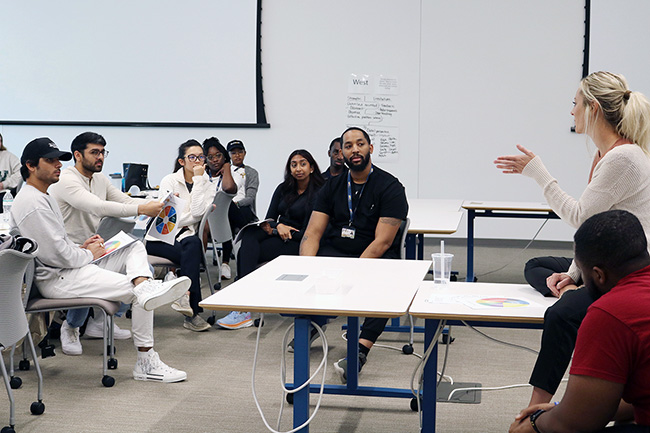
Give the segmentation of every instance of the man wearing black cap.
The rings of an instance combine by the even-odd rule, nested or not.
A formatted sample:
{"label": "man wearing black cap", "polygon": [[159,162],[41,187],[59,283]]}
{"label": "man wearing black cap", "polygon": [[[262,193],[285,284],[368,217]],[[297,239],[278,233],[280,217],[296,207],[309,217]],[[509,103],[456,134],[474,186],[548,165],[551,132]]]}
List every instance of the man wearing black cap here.
{"label": "man wearing black cap", "polygon": [[21,174],[26,183],[17,196],[11,210],[12,225],[24,236],[35,240],[39,246],[36,261],[35,283],[42,294],[50,298],[93,297],[133,304],[132,326],[133,340],[139,352],[133,374],[134,379],[164,382],[178,382],[186,379],[186,373],[168,366],[160,360],[153,348],[153,309],[171,302],[186,292],[191,283],[186,276],[165,283],[153,280],[147,259],[147,254],[142,243],[137,242],[103,257],[106,252],[102,238],[95,234],[80,245],[73,243],[66,233],[62,214],[55,199],[47,193],[48,187],[60,180],[61,162],[72,159],[72,153],[60,151],[48,137],[32,140],[25,148],[21,158]]}
{"label": "man wearing black cap", "polygon": [[[246,151],[242,140],[231,140],[226,147],[231,159],[231,168],[232,176],[237,186],[237,190],[236,194],[233,198],[229,211],[229,221],[234,235],[236,230],[257,219],[255,206],[257,193],[259,186],[259,176],[257,170],[244,164],[244,159],[246,155]],[[231,278],[231,270],[229,266],[230,255],[232,251],[232,243],[229,242],[223,245],[223,260],[221,272],[223,278],[227,279]]]}

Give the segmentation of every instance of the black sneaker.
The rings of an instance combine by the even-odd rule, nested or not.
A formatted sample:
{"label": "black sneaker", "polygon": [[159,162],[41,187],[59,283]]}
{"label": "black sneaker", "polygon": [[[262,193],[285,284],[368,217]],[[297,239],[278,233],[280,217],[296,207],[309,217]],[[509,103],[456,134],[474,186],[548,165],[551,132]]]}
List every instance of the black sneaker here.
{"label": "black sneaker", "polygon": [[[347,384],[347,358],[344,358],[335,363],[334,364],[334,370],[338,373],[343,384]],[[367,361],[367,356],[366,354],[359,352],[359,374]]]}
{"label": "black sneaker", "polygon": [[[312,326],[310,326],[311,330],[309,344],[310,348],[314,341],[320,337],[320,335],[316,328]],[[292,339],[289,343],[287,347],[288,352],[294,353],[294,339]],[[321,326],[321,328],[324,332],[326,330],[327,326],[326,324],[325,324]]]}

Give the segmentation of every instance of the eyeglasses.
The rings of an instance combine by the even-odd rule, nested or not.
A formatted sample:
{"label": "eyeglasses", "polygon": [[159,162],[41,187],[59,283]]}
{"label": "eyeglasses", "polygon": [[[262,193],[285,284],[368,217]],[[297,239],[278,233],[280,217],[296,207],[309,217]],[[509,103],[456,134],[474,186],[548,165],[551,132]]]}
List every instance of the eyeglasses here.
{"label": "eyeglasses", "polygon": [[202,162],[206,159],[204,155],[195,155],[191,154],[186,156],[187,159],[192,162],[196,162],[198,160]]}
{"label": "eyeglasses", "polygon": [[223,159],[223,155],[220,153],[219,153],[212,155],[208,155],[207,158],[210,161],[217,161]]}
{"label": "eyeglasses", "polygon": [[95,158],[98,158],[99,156],[106,157],[109,155],[109,151],[107,150],[102,150],[94,149],[89,151],[89,154]]}

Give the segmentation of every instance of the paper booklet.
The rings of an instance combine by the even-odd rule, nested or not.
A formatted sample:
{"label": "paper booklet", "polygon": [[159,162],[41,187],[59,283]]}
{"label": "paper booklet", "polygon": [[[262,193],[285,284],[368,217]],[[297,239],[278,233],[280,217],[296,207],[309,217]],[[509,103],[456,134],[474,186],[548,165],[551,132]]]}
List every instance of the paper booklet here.
{"label": "paper booklet", "polygon": [[159,214],[149,222],[150,226],[147,235],[171,245],[175,243],[176,236],[181,227],[177,223],[187,204],[186,200],[181,199],[170,192],[161,200],[163,204],[163,208]]}
{"label": "paper booklet", "polygon": [[269,222],[269,223],[274,221],[274,219],[270,218],[262,220],[256,221],[249,223],[240,229],[235,238],[233,241],[233,245],[234,244],[240,241],[241,241],[241,237],[243,232],[248,228],[252,226],[259,226],[263,223],[265,222]]}
{"label": "paper booklet", "polygon": [[99,261],[117,251],[122,249],[127,246],[135,242],[135,239],[122,231],[121,231],[104,243],[105,253],[100,257],[92,261],[91,263],[95,263]]}

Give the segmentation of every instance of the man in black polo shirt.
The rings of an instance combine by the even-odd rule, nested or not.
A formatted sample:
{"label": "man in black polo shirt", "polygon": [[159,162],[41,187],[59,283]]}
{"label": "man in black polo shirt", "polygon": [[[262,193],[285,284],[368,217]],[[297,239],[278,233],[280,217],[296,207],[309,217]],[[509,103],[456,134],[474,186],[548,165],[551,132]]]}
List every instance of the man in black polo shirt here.
{"label": "man in black polo shirt", "polygon": [[343,156],[341,146],[341,138],[336,136],[331,142],[327,154],[330,159],[330,164],[327,170],[322,173],[322,176],[327,180],[332,177],[338,176],[339,174],[343,173],[344,169],[345,169]]}
{"label": "man in black polo shirt", "polygon": [[[399,258],[400,253],[399,239],[395,239],[401,223],[407,217],[408,207],[404,188],[397,178],[370,163],[373,146],[367,132],[357,127],[350,127],[342,134],[341,139],[344,160],[349,170],[329,180],[320,190],[307,228],[301,242],[300,255],[314,256],[314,255],[371,258]],[[388,319],[365,318],[359,341],[359,369],[365,364],[368,352],[384,329]],[[342,359],[333,365],[341,377],[342,381],[346,382],[347,359]]]}

